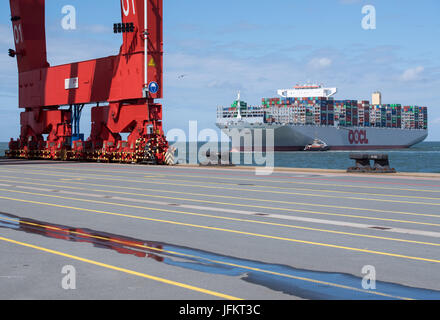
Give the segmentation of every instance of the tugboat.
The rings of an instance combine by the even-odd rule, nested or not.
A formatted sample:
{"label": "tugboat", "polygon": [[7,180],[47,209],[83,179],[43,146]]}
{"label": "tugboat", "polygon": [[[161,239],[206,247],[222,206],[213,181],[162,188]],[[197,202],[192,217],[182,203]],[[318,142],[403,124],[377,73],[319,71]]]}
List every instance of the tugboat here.
{"label": "tugboat", "polygon": [[307,145],[304,150],[305,151],[328,151],[330,148],[327,144],[319,139],[315,139],[312,144]]}

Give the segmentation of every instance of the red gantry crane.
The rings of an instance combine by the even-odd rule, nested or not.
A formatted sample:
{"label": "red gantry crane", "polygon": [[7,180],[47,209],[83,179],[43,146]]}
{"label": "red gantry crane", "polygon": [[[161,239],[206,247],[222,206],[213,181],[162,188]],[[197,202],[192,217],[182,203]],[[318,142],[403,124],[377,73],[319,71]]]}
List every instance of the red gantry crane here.
{"label": "red gantry crane", "polygon": [[[19,78],[19,107],[23,109],[20,117],[21,131],[19,140],[11,139],[7,156],[12,158],[97,161],[166,164],[168,156],[168,144],[163,133],[162,122],[162,106],[154,101],[163,97],[163,0],[120,0],[122,22],[114,24],[114,32],[122,34],[123,42],[118,55],[57,66],[50,66],[47,60],[45,25],[45,0],[10,0],[11,14],[14,35],[15,49],[9,49],[9,55],[17,59]],[[91,110],[91,134],[87,141],[79,133],[79,120],[82,109],[87,104],[95,105]],[[120,133],[129,134],[126,142],[122,140]]]}

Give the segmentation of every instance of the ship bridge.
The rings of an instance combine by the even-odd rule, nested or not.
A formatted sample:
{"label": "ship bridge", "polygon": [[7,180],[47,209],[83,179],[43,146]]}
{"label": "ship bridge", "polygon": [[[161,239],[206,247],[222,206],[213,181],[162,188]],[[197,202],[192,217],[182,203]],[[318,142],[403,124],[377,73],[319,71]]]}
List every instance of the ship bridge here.
{"label": "ship bridge", "polygon": [[298,86],[298,85],[291,89],[281,89],[277,91],[278,95],[279,95],[285,98],[300,98],[321,97],[325,97],[329,98],[337,93],[337,88],[325,88],[320,85],[308,85]]}

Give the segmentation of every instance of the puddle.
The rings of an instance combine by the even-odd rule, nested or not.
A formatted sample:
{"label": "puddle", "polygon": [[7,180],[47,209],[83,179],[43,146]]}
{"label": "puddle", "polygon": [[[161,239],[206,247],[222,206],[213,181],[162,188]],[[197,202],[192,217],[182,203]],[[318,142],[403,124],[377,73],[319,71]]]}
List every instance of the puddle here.
{"label": "puddle", "polygon": [[349,274],[321,272],[293,268],[285,265],[271,264],[222,255],[214,253],[176,245],[159,242],[142,240],[88,229],[52,224],[45,222],[23,218],[0,212],[0,228],[6,228],[71,242],[89,243],[98,248],[112,250],[121,254],[133,255],[140,258],[148,258],[172,266],[206,273],[223,275],[237,278],[237,281],[244,281],[290,295],[312,300],[370,300],[406,298],[426,300],[440,300],[440,291],[435,291],[404,286],[396,284],[376,281],[377,291],[366,291],[361,288],[362,279]]}
{"label": "puddle", "polygon": [[374,227],[370,227],[370,229],[375,229],[384,231],[391,230],[393,229],[391,228],[386,227],[372,226]]}

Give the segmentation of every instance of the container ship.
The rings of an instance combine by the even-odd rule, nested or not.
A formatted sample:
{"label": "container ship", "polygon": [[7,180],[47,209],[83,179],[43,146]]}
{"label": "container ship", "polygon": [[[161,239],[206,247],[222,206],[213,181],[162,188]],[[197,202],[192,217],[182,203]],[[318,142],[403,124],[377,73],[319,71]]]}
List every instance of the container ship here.
{"label": "container ship", "polygon": [[[326,88],[321,85],[298,85],[291,89],[278,90],[278,98],[263,98],[260,106],[251,106],[241,100],[239,93],[237,98],[230,107],[218,107],[216,126],[232,138],[231,133],[238,128],[241,139],[233,139],[232,151],[269,151],[269,146],[265,144],[266,130],[273,129],[274,135],[273,151],[301,151],[318,139],[328,146],[325,150],[358,150],[399,149],[408,148],[425,140],[428,135],[428,118],[427,107],[411,106],[403,106],[399,104],[382,104],[381,92],[373,92],[372,101],[344,100],[336,100],[333,96],[338,92],[337,88]],[[264,134],[262,139],[252,139],[257,129]],[[246,143],[246,134],[250,136],[252,143]]]}

